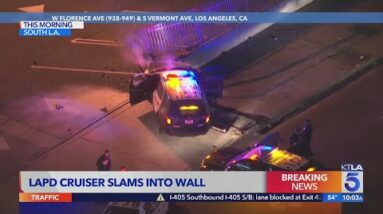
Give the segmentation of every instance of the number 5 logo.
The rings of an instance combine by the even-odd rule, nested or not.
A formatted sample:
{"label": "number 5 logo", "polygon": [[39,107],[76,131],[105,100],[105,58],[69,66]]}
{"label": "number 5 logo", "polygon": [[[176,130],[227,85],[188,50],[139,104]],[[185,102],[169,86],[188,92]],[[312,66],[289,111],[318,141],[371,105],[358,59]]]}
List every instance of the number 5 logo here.
{"label": "number 5 logo", "polygon": [[348,174],[347,172],[346,178],[344,183],[344,187],[345,187],[347,191],[352,192],[358,191],[358,190],[360,187],[359,175],[358,172],[349,172]]}

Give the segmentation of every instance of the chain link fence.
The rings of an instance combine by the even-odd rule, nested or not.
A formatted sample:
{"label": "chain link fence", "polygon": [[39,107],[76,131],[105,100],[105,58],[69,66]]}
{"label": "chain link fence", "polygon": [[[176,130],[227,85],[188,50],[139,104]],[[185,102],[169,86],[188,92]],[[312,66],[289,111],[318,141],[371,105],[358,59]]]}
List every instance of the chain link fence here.
{"label": "chain link fence", "polygon": [[[238,24],[226,23],[221,24],[177,23],[166,24],[158,23],[140,30],[136,33],[132,41],[134,44],[132,47],[141,49],[140,52],[145,59],[149,59],[178,58],[186,55],[195,49],[229,31],[233,30]],[[245,12],[266,11],[283,0],[212,0],[200,6],[191,9],[187,12]]]}

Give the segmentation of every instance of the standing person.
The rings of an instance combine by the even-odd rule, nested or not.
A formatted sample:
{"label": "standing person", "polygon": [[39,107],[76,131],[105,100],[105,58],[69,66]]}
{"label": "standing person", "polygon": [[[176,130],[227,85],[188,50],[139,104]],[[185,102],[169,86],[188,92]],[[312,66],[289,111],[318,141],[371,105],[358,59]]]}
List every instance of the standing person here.
{"label": "standing person", "polygon": [[304,123],[304,127],[302,133],[303,131],[303,141],[304,149],[305,153],[309,156],[313,155],[313,154],[311,150],[311,141],[313,129],[311,122],[311,120],[307,119],[306,119]]}
{"label": "standing person", "polygon": [[297,146],[297,145],[299,142],[301,135],[301,130],[298,126],[293,133],[291,135],[289,139],[289,143],[290,147],[294,147]]}
{"label": "standing person", "polygon": [[109,150],[105,150],[103,154],[99,157],[96,163],[98,170],[99,171],[110,171],[111,167],[111,160]]}
{"label": "standing person", "polygon": [[291,135],[289,139],[289,146],[288,151],[289,151],[296,154],[302,154],[302,146],[301,142],[302,136],[302,132],[300,128],[301,127],[297,127],[293,133]]}

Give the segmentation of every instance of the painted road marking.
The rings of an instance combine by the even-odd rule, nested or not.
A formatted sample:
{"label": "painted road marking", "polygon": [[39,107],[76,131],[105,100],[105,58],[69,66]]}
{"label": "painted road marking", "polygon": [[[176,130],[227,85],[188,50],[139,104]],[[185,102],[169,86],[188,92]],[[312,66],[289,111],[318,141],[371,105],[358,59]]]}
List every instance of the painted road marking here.
{"label": "painted road marking", "polygon": [[128,13],[143,13],[148,11],[131,10],[124,10],[121,12]]}
{"label": "painted road marking", "polygon": [[83,44],[95,45],[104,46],[120,47],[124,47],[124,43],[118,41],[112,40],[108,40],[92,39],[76,38],[70,41],[72,42],[70,43]]}
{"label": "painted road marking", "polygon": [[42,13],[44,10],[45,5],[43,3],[42,5],[38,5],[32,6],[22,7],[18,8],[18,10],[29,13]]}
{"label": "painted road marking", "polygon": [[0,150],[9,150],[10,148],[8,145],[8,144],[3,136],[1,136],[0,139]]}
{"label": "painted road marking", "polygon": [[50,66],[41,66],[33,65],[29,68],[33,69],[52,70],[65,71],[76,72],[95,73],[109,74],[122,75],[133,75],[137,73],[135,72],[118,71],[104,70],[91,69],[75,68],[58,67]]}

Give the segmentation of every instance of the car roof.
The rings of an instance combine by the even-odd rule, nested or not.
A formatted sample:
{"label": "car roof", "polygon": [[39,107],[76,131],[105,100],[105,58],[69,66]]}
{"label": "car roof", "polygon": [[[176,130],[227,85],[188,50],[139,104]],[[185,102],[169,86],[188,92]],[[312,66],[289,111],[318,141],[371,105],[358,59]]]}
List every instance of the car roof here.
{"label": "car roof", "polygon": [[178,69],[174,70],[169,70],[160,72],[157,74],[161,77],[161,81],[165,89],[172,100],[196,99],[202,99],[203,95],[202,91],[196,79],[194,71],[190,70],[183,70]]}
{"label": "car roof", "polygon": [[190,64],[183,62],[177,61],[173,61],[169,60],[171,61],[155,61],[150,63],[147,68],[147,72],[151,74],[155,74],[156,73],[165,71],[170,70],[192,70],[197,71],[199,70]]}
{"label": "car roof", "polygon": [[287,151],[280,149],[276,147],[268,146],[259,146],[252,149],[245,153],[238,155],[229,161],[229,164],[237,162],[243,160],[248,160],[259,161],[268,165],[280,168],[284,170],[298,170],[310,162],[305,158]]}
{"label": "car roof", "polygon": [[210,165],[218,166],[224,169],[226,161],[231,159],[231,158],[235,157],[239,154],[243,153],[245,150],[235,147],[225,147],[211,153],[206,157],[205,158],[205,162],[206,160],[209,164]]}

